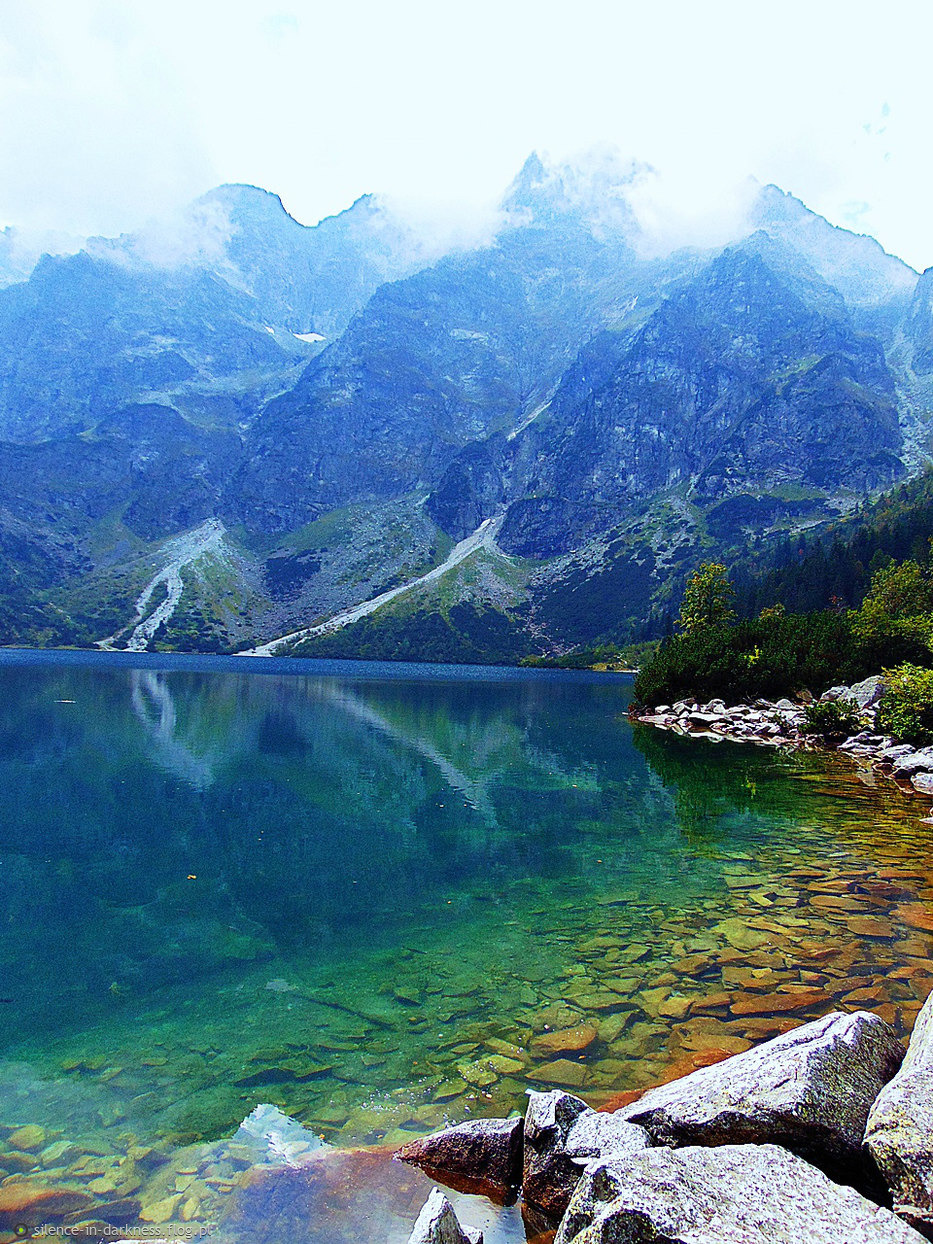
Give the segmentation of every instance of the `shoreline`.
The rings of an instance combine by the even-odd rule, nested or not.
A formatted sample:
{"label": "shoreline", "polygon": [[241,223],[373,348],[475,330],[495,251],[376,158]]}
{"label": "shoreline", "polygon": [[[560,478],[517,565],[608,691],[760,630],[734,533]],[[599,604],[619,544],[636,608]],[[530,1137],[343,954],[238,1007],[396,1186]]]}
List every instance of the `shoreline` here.
{"label": "shoreline", "polygon": [[862,730],[835,743],[805,730],[805,707],[786,698],[775,701],[761,700],[728,706],[719,698],[704,704],[692,698],[642,711],[629,711],[630,722],[714,744],[724,742],[751,744],[789,752],[804,751],[838,755],[850,760],[856,767],[890,780],[906,796],[933,797],[933,747],[916,747],[875,731],[875,708],[882,686],[880,678],[871,678],[850,688],[838,686],[823,694],[822,701],[852,697],[857,702]]}

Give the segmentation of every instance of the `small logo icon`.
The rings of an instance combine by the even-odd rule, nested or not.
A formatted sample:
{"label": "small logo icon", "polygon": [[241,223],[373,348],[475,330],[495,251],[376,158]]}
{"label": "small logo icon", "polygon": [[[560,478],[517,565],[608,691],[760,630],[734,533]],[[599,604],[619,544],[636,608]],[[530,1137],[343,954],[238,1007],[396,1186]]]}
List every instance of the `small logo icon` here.
{"label": "small logo icon", "polygon": [[25,1224],[18,1224],[14,1229],[14,1235],[19,1239],[26,1238],[29,1234],[29,1227]]}

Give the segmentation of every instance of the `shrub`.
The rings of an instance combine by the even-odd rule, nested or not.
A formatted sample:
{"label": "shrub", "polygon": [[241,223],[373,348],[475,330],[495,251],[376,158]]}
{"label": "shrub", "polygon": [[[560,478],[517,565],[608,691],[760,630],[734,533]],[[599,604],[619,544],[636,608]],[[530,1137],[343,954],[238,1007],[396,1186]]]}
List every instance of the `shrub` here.
{"label": "shrub", "polygon": [[634,705],[655,705],[693,696],[704,701],[719,696],[728,702],[786,695],[804,688],[817,692],[832,685],[856,682],[893,661],[930,661],[930,652],[924,645],[907,635],[880,639],[857,635],[848,616],[830,611],[752,619],[729,626],[705,628],[667,640],[635,679]]}
{"label": "shrub", "polygon": [[856,733],[860,727],[857,704],[852,700],[843,698],[838,700],[816,701],[807,706],[804,713],[805,732],[817,735],[828,742],[846,738]]}
{"label": "shrub", "polygon": [[877,717],[877,722],[880,728],[899,739],[916,744],[924,744],[933,741],[933,670],[905,662],[897,668],[883,671],[886,689],[879,702]]}

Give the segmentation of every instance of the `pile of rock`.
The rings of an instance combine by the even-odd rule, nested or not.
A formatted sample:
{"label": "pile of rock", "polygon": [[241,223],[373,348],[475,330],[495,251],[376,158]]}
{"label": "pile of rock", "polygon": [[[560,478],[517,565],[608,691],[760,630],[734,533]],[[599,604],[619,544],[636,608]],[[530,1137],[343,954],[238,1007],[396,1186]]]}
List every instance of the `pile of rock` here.
{"label": "pile of rock", "polygon": [[[637,1102],[611,1114],[598,1112],[564,1091],[530,1092],[525,1119],[469,1122],[408,1144],[396,1156],[439,1172],[470,1176],[505,1187],[521,1187],[525,1208],[559,1223],[555,1244],[603,1244],[608,1240],[738,1244],[873,1244],[908,1244],[933,1237],[933,995],[920,1012],[906,1059],[894,1031],[880,1018],[866,1012],[831,1014],[750,1050],[645,1093]],[[425,1234],[420,1218],[410,1244],[432,1244],[476,1238],[456,1225],[459,1234]],[[432,1215],[443,1209],[435,1194]]]}
{"label": "pile of rock", "polygon": [[765,700],[729,707],[721,700],[713,700],[705,705],[692,700],[681,700],[670,706],[662,705],[636,718],[642,722],[677,733],[693,735],[718,740],[726,739],[753,742],[769,746],[798,746],[808,741],[803,733],[804,711],[786,698],[773,703]]}
{"label": "pile of rock", "polygon": [[[720,698],[703,705],[693,700],[682,700],[670,705],[661,705],[647,712],[635,715],[635,720],[680,734],[703,738],[713,742],[725,740],[788,748],[826,746],[825,740],[807,733],[804,707],[784,698],[777,701],[757,700],[752,704],[727,705]],[[881,676],[873,676],[851,686],[836,686],[823,693],[819,701],[844,700],[854,704],[865,729],[837,744],[837,750],[853,758],[870,764],[877,772],[901,782],[909,782],[919,793],[933,795],[933,747],[918,749],[913,746],[873,732],[877,704],[885,690]]]}

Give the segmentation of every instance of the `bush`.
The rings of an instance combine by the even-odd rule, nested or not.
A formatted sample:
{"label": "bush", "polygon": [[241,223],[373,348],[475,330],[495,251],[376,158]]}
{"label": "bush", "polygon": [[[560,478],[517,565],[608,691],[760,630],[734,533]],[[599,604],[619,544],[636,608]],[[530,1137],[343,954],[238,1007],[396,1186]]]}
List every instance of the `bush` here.
{"label": "bush", "polygon": [[703,629],[667,640],[635,679],[634,698],[635,706],[651,706],[692,696],[704,701],[718,696],[731,703],[762,697],[775,698],[806,688],[815,692],[840,683],[850,684],[875,672],[892,660],[921,662],[930,660],[930,650],[908,635],[881,639],[856,635],[848,616],[831,611],[764,617],[727,626]]}
{"label": "bush", "polygon": [[933,741],[933,671],[914,664],[905,663],[896,668],[884,671],[885,690],[878,705],[877,724],[883,731],[909,743],[924,744]]}
{"label": "bush", "polygon": [[839,699],[826,701],[816,701],[806,707],[804,714],[805,729],[807,733],[818,735],[827,742],[837,741],[855,734],[860,728],[857,703],[848,699]]}

